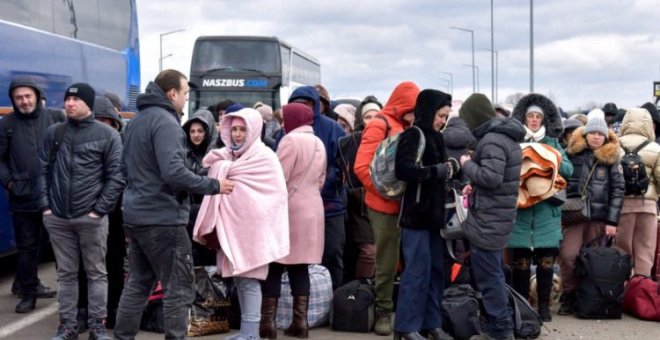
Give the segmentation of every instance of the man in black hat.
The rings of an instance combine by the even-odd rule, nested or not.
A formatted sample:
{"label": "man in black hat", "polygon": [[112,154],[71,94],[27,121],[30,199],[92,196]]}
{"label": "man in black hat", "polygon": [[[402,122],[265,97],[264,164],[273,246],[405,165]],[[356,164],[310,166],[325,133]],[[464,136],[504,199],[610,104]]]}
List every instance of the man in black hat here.
{"label": "man in black hat", "polygon": [[105,327],[107,294],[108,288],[105,260],[107,246],[108,218],[124,188],[124,182],[120,169],[122,150],[121,138],[116,130],[94,119],[93,113],[95,93],[92,87],[84,83],[76,83],[68,87],[65,93],[65,110],[68,118],[66,123],[48,128],[40,154],[41,175],[36,183],[39,196],[39,206],[42,210],[44,223],[50,235],[57,264],[60,324],[54,340],[77,339],[77,304],[79,296],[78,273],[81,257],[88,281],[88,320],[90,339],[109,340]]}
{"label": "man in black hat", "polygon": [[26,313],[36,309],[36,298],[55,297],[55,290],[40,284],[38,276],[39,250],[42,246],[42,217],[38,205],[38,196],[33,189],[38,177],[38,155],[45,132],[48,127],[64,119],[63,115],[52,113],[42,105],[43,90],[35,82],[28,78],[19,78],[10,83],[9,94],[14,110],[0,121],[0,181],[9,194],[9,207],[12,215],[17,252],[16,293],[22,297],[15,310],[18,313]]}
{"label": "man in black hat", "polygon": [[605,120],[609,128],[614,130],[614,132],[618,134],[619,130],[618,132],[614,127],[615,122],[618,114],[618,108],[616,104],[611,102],[605,104],[602,108],[603,111],[605,116]]}

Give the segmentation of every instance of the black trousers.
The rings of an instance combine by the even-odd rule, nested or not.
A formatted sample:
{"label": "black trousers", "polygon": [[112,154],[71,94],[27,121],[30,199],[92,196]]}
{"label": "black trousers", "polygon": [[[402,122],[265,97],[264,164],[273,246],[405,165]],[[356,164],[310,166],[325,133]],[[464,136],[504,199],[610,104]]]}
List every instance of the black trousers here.
{"label": "black trousers", "polygon": [[277,263],[270,263],[267,279],[261,282],[262,295],[266,298],[280,298],[281,282],[281,278],[285,269],[287,270],[291,289],[292,296],[306,296],[310,295],[310,282],[308,268],[308,264],[285,265]]}
{"label": "black trousers", "polygon": [[38,274],[39,255],[42,238],[43,221],[41,212],[13,212],[13,222],[17,252],[17,263],[16,276],[21,288],[21,292],[24,297],[31,297],[36,296],[38,283],[39,283]]}

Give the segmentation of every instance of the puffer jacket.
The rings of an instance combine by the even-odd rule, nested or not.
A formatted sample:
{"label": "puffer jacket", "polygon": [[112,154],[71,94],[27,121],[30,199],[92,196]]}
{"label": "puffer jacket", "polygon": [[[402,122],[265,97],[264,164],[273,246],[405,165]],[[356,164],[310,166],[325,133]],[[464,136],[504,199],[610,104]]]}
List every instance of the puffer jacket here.
{"label": "puffer jacket", "polygon": [[[469,150],[473,150],[476,144],[476,140],[464,120],[459,117],[455,117],[448,120],[446,127],[442,133],[448,159],[450,157],[460,161],[462,155],[467,155]],[[456,176],[447,183],[449,187],[460,191],[469,180],[464,176],[463,172],[460,172],[460,176],[456,177]],[[454,201],[453,195],[449,195],[448,198],[450,202]]]}
{"label": "puffer jacket", "polygon": [[568,145],[567,152],[574,167],[574,173],[568,180],[568,184],[566,189],[567,197],[579,196],[588,178],[592,168],[596,164],[593,174],[587,186],[586,194],[589,200],[592,220],[604,222],[612,226],[618,226],[623,203],[625,188],[625,183],[620,162],[620,148],[617,136],[613,131],[609,130],[606,142],[598,150],[591,150],[588,146],[584,132],[584,127],[579,127],[572,135]]}
{"label": "puffer jacket", "polygon": [[12,182],[12,187],[9,191],[9,207],[12,212],[39,212],[39,197],[36,188],[39,171],[39,154],[43,146],[43,140],[49,126],[65,120],[64,115],[57,111],[51,112],[43,107],[39,98],[43,91],[34,81],[27,79],[16,79],[9,86],[9,97],[16,87],[29,87],[35,90],[37,100],[35,110],[28,114],[22,114],[14,104],[14,111],[0,120],[0,181],[6,189]]}
{"label": "puffer jacket", "polygon": [[[631,151],[635,149],[645,141],[651,142],[638,152],[644,164],[647,176],[649,179],[649,185],[644,198],[650,200],[657,201],[660,194],[660,145],[654,141],[656,137],[654,132],[652,119],[647,110],[635,108],[629,110],[624,117],[622,124],[620,142],[625,148]],[[619,156],[623,156],[624,152],[622,149]]]}
{"label": "puffer jacket", "polygon": [[38,184],[38,190],[40,194],[40,206],[42,210],[51,209],[54,215],[64,218],[75,218],[93,212],[100,216],[106,215],[113,210],[125,184],[120,169],[122,150],[121,138],[116,130],[102,123],[95,120],[93,114],[81,120],[67,119],[66,126],[61,144],[51,159],[51,150],[54,141],[57,125],[50,127],[46,133],[43,149],[40,154],[41,175]]}
{"label": "puffer jacket", "polygon": [[469,196],[469,213],[464,225],[464,231],[469,241],[480,248],[493,251],[502,249],[506,246],[512,231],[516,214],[518,191],[522,161],[522,152],[519,144],[525,135],[525,130],[521,123],[514,119],[506,119],[494,118],[475,129],[473,133],[478,142],[470,161],[465,162],[462,170],[470,181],[473,189]]}
{"label": "puffer jacket", "polygon": [[[414,126],[418,128],[411,128],[403,131],[399,137],[395,160],[396,179],[406,181],[406,188],[401,205],[399,224],[402,228],[433,230],[438,230],[445,226],[445,209],[446,183],[452,173],[445,163],[447,159],[442,134],[433,129],[433,123],[437,109],[451,104],[451,96],[436,90],[427,90],[420,92],[416,105]],[[417,151],[421,139],[420,132],[424,135],[425,147],[421,159],[421,164],[416,164]]]}
{"label": "puffer jacket", "polygon": [[[379,114],[383,116],[387,120],[387,124],[381,119],[374,119],[367,125],[363,131],[360,145],[356,154],[354,169],[355,174],[362,183],[365,189],[365,203],[369,208],[381,213],[393,215],[398,214],[400,209],[400,201],[386,199],[382,197],[374,186],[370,176],[370,164],[374,157],[377,148],[380,142],[388,136],[392,136],[397,134],[404,130],[404,125],[403,116],[408,113],[413,112],[417,97],[420,91],[417,85],[410,81],[406,81],[396,86],[389,98],[388,101]],[[386,129],[389,124],[390,130]]]}

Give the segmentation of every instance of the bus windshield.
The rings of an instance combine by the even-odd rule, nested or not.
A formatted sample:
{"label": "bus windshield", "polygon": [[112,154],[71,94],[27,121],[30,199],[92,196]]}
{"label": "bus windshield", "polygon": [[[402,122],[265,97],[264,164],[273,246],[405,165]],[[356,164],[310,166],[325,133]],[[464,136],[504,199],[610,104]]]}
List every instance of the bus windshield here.
{"label": "bus windshield", "polygon": [[195,45],[196,50],[192,61],[191,70],[196,73],[201,73],[215,70],[232,71],[253,70],[271,74],[280,72],[279,61],[280,51],[277,41],[261,41],[239,40],[234,41],[230,40],[204,40],[199,42]]}
{"label": "bus windshield", "polygon": [[[210,106],[215,105],[221,101],[228,99],[238,103],[244,103],[244,105],[249,105],[258,102],[266,103],[270,105],[274,105],[276,108],[280,106],[279,98],[271,91],[263,91],[259,92],[251,91],[200,91],[202,92],[190,91],[190,95],[189,99],[192,110],[205,109]],[[199,92],[199,99],[197,96]]]}

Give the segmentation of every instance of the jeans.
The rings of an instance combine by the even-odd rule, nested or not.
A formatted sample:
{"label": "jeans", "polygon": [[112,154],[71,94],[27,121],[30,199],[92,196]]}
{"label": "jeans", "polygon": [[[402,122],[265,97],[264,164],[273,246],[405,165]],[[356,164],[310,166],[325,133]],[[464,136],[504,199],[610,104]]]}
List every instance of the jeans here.
{"label": "jeans", "polygon": [[346,241],[346,236],[344,224],[344,215],[342,214],[337,216],[325,218],[325,233],[324,250],[322,258],[322,265],[327,268],[331,275],[333,290],[340,286],[343,282],[343,254]]}
{"label": "jeans", "polygon": [[511,316],[514,312],[509,305],[507,287],[506,289],[504,273],[502,268],[503,260],[503,250],[489,251],[478,247],[472,244],[470,262],[472,266],[474,279],[478,287],[482,294],[483,305],[488,319],[488,333],[492,338],[499,339],[505,339],[510,337],[513,333],[513,322]]}
{"label": "jeans", "polygon": [[99,219],[90,217],[86,214],[72,219],[61,218],[52,214],[43,216],[44,223],[50,236],[57,264],[59,309],[60,320],[75,324],[77,316],[77,305],[79,297],[78,272],[80,264],[81,254],[84,267],[88,278],[87,283],[87,296],[89,307],[88,313],[89,319],[106,319],[106,311],[108,283],[105,262],[108,228],[108,220],[107,215]]}
{"label": "jeans", "polygon": [[291,289],[291,296],[310,296],[310,281],[308,268],[308,264],[285,265],[277,263],[270,263],[267,279],[261,282],[262,293],[264,297],[273,298],[279,298],[281,290],[281,281],[282,275],[285,269],[287,270]]}
{"label": "jeans", "polygon": [[125,231],[129,239],[129,274],[119,304],[114,332],[115,339],[134,339],[139,330],[140,320],[148,299],[157,281],[161,282],[164,294],[163,303],[164,327],[165,339],[185,339],[187,331],[189,312],[195,296],[193,266],[191,251],[191,242],[186,231],[185,225],[177,226],[134,226],[125,224]]}
{"label": "jeans", "polygon": [[394,329],[399,332],[406,333],[439,328],[442,324],[442,311],[441,307],[444,281],[443,262],[444,241],[438,231],[424,230],[418,230],[401,228],[402,253],[404,257],[405,267],[401,277]]}
{"label": "jeans", "polygon": [[376,301],[376,308],[388,312],[392,312],[394,307],[394,303],[392,299],[394,287],[394,281],[396,273],[399,256],[400,230],[398,226],[398,216],[378,212],[369,208],[368,213],[373,228],[376,247],[375,289]]}
{"label": "jeans", "polygon": [[261,316],[262,293],[259,281],[256,279],[240,277],[234,277],[234,282],[237,288],[240,307],[241,307],[241,322],[260,322]]}
{"label": "jeans", "polygon": [[25,212],[13,212],[13,224],[14,228],[17,252],[17,259],[16,276],[21,288],[21,292],[24,297],[34,297],[37,293],[37,287],[39,282],[38,273],[39,253],[41,240],[42,212],[35,212],[31,213]]}

